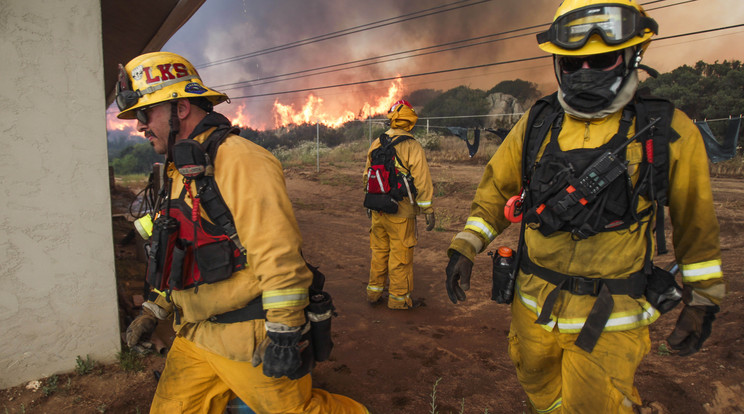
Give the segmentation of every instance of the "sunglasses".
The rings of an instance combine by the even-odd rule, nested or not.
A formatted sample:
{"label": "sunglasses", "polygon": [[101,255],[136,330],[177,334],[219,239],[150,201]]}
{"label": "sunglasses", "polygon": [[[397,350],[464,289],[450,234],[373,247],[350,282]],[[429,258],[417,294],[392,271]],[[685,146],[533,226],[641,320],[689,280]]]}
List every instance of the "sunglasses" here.
{"label": "sunglasses", "polygon": [[154,108],[162,105],[167,102],[163,102],[156,104],[145,107],[135,109],[135,114],[136,118],[140,123],[144,124],[148,124],[149,122],[149,116],[148,114],[150,110]]}
{"label": "sunglasses", "polygon": [[609,68],[615,65],[621,56],[620,52],[617,51],[613,52],[587,56],[583,57],[565,56],[559,57],[559,63],[560,67],[563,71],[568,73],[575,72],[582,68],[585,61],[590,69],[602,70]]}

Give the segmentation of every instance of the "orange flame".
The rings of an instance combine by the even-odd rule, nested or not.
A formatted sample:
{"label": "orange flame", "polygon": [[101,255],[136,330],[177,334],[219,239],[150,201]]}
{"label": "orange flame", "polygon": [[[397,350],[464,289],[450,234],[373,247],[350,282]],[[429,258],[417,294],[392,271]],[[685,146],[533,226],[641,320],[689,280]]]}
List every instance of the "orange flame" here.
{"label": "orange flame", "polygon": [[295,110],[292,105],[285,105],[280,103],[277,99],[274,103],[274,111],[275,127],[278,128],[292,124],[314,123],[318,122],[327,126],[334,128],[338,127],[347,122],[357,119],[365,119],[379,113],[385,113],[394,100],[400,98],[403,88],[401,79],[397,78],[391,85],[388,90],[386,95],[372,99],[372,103],[365,101],[358,115],[349,110],[343,110],[339,111],[335,114],[328,114],[323,107],[323,99],[312,94],[309,95],[305,103],[299,111]]}
{"label": "orange flame", "polygon": [[249,116],[244,114],[245,104],[241,103],[235,111],[235,114],[232,118],[232,124],[242,129],[248,127],[250,127],[251,123]]}

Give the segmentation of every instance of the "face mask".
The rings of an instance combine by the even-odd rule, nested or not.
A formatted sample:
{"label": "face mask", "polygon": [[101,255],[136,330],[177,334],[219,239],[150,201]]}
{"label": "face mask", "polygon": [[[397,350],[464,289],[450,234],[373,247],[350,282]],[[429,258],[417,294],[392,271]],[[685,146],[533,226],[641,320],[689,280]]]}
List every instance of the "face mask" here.
{"label": "face mask", "polygon": [[588,113],[592,113],[600,111],[606,108],[613,102],[622,83],[625,64],[620,64],[617,68],[607,71],[592,69],[581,69],[574,72],[561,74],[561,83],[560,87],[564,95],[563,98],[566,103],[580,112]]}

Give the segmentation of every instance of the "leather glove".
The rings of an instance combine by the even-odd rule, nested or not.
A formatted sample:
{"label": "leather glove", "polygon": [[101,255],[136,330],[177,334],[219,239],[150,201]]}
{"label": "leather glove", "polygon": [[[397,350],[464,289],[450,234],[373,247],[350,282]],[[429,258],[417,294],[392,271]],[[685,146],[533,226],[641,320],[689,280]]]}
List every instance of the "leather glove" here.
{"label": "leather glove", "polygon": [[466,297],[464,292],[470,289],[470,280],[473,266],[473,262],[466,257],[455,251],[451,257],[446,269],[446,288],[449,299],[455,304],[459,301],[465,301]]}
{"label": "leather glove", "polygon": [[155,329],[158,320],[154,313],[148,307],[143,307],[140,315],[131,322],[126,331],[125,336],[127,346],[131,348],[138,344],[138,343],[142,337],[150,335]]}
{"label": "leather glove", "polygon": [[302,334],[301,327],[289,327],[288,325],[266,321],[267,337],[257,348],[253,356],[252,361],[253,367],[263,362],[263,374],[268,377],[279,378],[286,376],[290,376],[302,366],[301,351],[299,344]]}
{"label": "leather glove", "polygon": [[372,215],[372,210],[370,209],[366,209],[366,213],[368,218],[371,219]]}
{"label": "leather glove", "polygon": [[430,231],[434,228],[435,224],[435,217],[434,213],[426,213],[425,216],[426,223],[427,225],[425,231]]}
{"label": "leather glove", "polygon": [[695,306],[685,305],[676,323],[675,328],[672,333],[667,339],[672,349],[680,351],[679,356],[687,356],[693,354],[700,350],[705,340],[710,336],[712,328],[712,323],[715,319],[715,314],[720,310],[719,306]]}

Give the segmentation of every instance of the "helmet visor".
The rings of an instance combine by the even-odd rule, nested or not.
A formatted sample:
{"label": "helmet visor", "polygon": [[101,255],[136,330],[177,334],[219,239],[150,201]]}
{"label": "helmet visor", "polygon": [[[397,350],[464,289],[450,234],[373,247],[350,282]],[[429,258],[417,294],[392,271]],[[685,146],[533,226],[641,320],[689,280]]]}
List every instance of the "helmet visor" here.
{"label": "helmet visor", "polygon": [[574,50],[583,47],[591,36],[595,34],[600,36],[606,45],[617,45],[625,42],[636,36],[642,37],[649,30],[654,33],[658,33],[658,26],[653,19],[641,15],[639,11],[633,7],[620,5],[598,5],[581,8],[558,17],[546,32],[538,34],[538,43],[550,42],[563,49]]}

